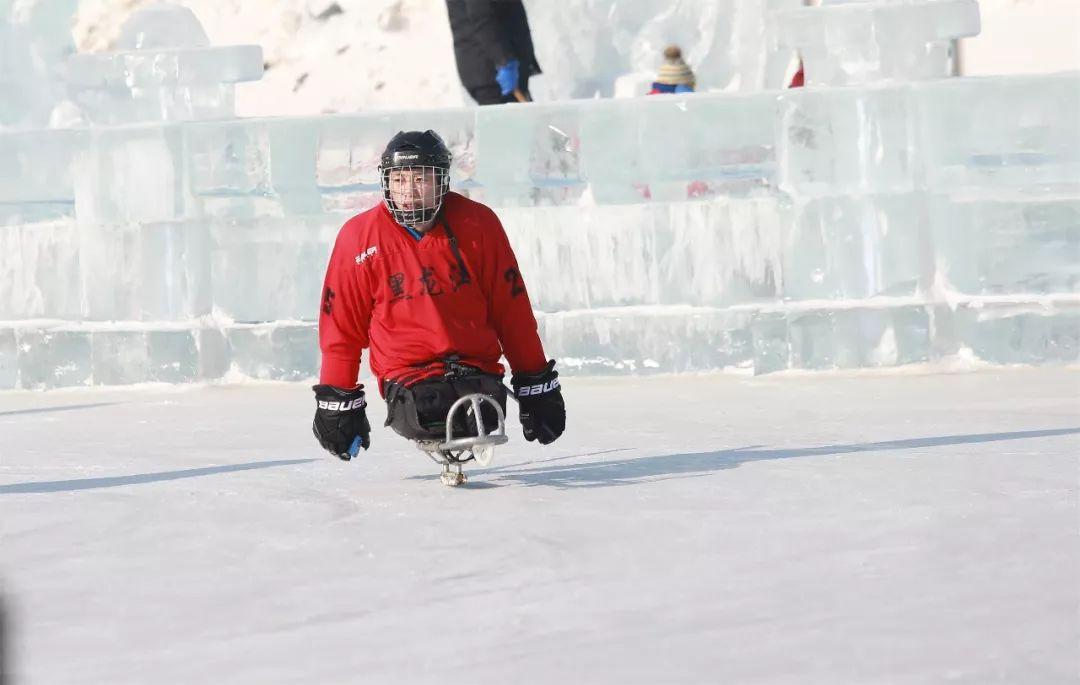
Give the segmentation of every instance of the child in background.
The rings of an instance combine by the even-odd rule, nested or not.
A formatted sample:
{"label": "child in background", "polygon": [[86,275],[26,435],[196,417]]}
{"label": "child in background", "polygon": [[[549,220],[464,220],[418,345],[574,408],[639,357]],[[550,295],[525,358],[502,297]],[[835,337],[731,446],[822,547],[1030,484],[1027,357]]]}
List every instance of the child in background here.
{"label": "child in background", "polygon": [[681,49],[675,45],[670,45],[664,49],[664,62],[659,69],[656,81],[653,82],[649,94],[660,94],[694,92],[695,78],[693,73],[682,57]]}

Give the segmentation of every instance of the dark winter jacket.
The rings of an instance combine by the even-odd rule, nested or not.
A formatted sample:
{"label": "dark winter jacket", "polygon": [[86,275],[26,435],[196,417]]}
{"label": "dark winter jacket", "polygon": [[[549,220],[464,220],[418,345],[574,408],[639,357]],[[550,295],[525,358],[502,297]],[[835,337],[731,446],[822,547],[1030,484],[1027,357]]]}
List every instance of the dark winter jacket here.
{"label": "dark winter jacket", "polygon": [[520,72],[524,78],[542,72],[535,56],[526,13],[521,0],[447,0],[447,7],[453,39],[457,68],[463,85],[468,89],[494,83],[497,68],[512,59],[517,59],[520,64]]}

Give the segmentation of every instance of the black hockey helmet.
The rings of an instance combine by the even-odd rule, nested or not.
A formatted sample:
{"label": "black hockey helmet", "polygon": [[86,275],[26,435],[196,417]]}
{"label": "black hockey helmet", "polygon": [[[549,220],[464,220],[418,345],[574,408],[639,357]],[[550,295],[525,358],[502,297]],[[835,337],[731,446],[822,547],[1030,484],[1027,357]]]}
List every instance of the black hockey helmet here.
{"label": "black hockey helmet", "polygon": [[381,157],[380,168],[423,165],[424,166],[435,166],[449,169],[452,156],[442,138],[434,131],[429,129],[423,132],[417,131],[400,131],[389,141]]}
{"label": "black hockey helmet", "polygon": [[[431,129],[424,131],[399,131],[388,143],[382,155],[379,168],[381,183],[385,204],[397,222],[406,226],[413,227],[431,220],[439,211],[449,187],[449,172],[452,156],[442,138]],[[432,186],[416,198],[410,197],[410,202],[417,202],[413,207],[401,206],[392,196],[391,171],[415,171],[421,173],[414,174],[418,184]],[[414,180],[410,178],[407,192],[411,194],[416,187]],[[394,187],[394,193],[405,192],[404,188]]]}

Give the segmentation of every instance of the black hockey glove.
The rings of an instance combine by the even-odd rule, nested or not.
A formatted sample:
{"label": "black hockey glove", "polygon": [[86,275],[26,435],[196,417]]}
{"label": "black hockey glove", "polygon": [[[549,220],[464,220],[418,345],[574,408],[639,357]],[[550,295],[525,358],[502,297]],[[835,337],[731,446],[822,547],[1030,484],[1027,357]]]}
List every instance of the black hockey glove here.
{"label": "black hockey glove", "polygon": [[545,445],[555,441],[565,430],[565,408],[557,372],[553,370],[555,363],[552,359],[543,371],[535,374],[514,374],[510,380],[519,403],[519,413],[524,435],[527,441],[537,440]]}
{"label": "black hockey glove", "polygon": [[366,450],[370,445],[370,426],[365,412],[366,402],[362,384],[351,390],[340,389],[334,386],[321,384],[312,387],[316,397],[317,408],[313,424],[313,433],[324,448],[341,459],[347,461],[357,454],[360,447]]}

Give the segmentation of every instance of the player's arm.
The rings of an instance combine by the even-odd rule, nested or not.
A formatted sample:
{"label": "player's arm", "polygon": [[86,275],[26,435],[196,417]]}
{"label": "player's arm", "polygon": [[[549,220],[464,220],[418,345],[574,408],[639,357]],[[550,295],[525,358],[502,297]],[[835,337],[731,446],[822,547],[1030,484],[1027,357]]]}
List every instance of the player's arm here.
{"label": "player's arm", "polygon": [[362,278],[363,274],[355,262],[355,241],[350,232],[343,230],[339,235],[328,264],[323,286],[318,329],[322,361],[320,369],[320,383],[351,389],[356,385],[362,353],[368,345],[368,332],[372,307],[372,295]]}
{"label": "player's arm", "polygon": [[554,360],[547,360],[538,334],[536,321],[526,287],[515,256],[504,229],[495,214],[489,210],[490,217],[485,234],[485,271],[482,276],[489,301],[490,318],[512,372],[511,383],[519,404],[519,413],[525,438],[530,441],[539,440],[543,445],[552,442],[561,435],[565,427],[565,408]]}
{"label": "player's arm", "polygon": [[365,412],[366,402],[363,387],[357,381],[362,350],[368,346],[368,331],[372,307],[372,294],[355,262],[355,242],[350,231],[342,230],[337,239],[328,265],[323,287],[319,319],[319,340],[322,357],[319,384],[314,386],[317,408],[312,430],[323,447],[343,460],[349,460],[362,447],[366,450],[370,444],[370,427]]}

